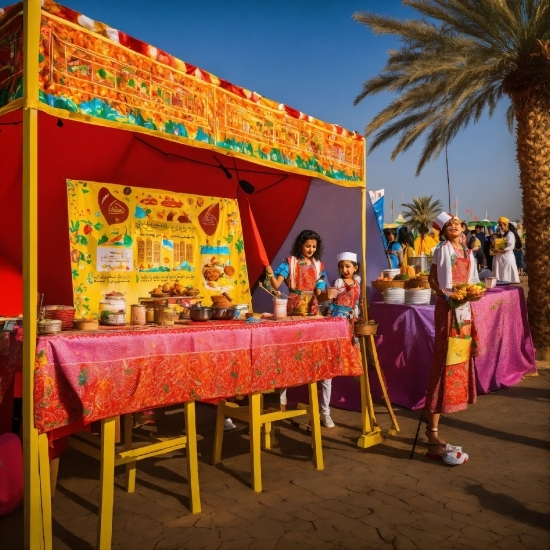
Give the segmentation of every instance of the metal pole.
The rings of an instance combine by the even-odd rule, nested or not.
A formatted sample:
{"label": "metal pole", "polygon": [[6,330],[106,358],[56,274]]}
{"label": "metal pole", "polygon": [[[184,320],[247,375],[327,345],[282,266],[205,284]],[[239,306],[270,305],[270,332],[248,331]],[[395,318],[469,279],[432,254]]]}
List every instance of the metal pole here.
{"label": "metal pole", "polygon": [[446,169],[447,176],[448,190],[448,196],[449,212],[451,212],[451,193],[450,184],[449,171],[448,158],[447,145],[446,143],[445,149]]}
{"label": "metal pole", "polygon": [[421,425],[423,419],[424,409],[422,409],[417,428],[415,437],[409,459],[412,459],[417,442]]}

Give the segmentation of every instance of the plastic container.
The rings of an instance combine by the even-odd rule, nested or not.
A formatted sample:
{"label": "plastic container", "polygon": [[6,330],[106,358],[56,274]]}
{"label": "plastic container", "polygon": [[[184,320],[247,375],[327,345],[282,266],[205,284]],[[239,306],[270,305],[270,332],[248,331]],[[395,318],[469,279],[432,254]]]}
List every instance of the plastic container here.
{"label": "plastic container", "polygon": [[131,307],[131,325],[146,325],[146,309],[144,305],[138,304],[132,304]]}
{"label": "plastic container", "polygon": [[235,319],[244,318],[246,317],[246,314],[250,312],[250,309],[248,304],[238,304],[234,306],[235,310]]}
{"label": "plastic container", "polygon": [[497,278],[495,277],[489,277],[485,278],[485,285],[486,289],[490,289],[495,288],[495,287],[497,283]]}
{"label": "plastic container", "polygon": [[283,319],[287,317],[287,308],[288,300],[281,298],[274,298],[274,317],[277,319]]}

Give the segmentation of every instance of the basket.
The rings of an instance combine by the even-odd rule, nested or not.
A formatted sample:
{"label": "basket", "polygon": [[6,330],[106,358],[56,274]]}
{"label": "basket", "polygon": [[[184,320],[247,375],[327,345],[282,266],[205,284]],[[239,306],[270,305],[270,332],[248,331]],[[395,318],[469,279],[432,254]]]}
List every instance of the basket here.
{"label": "basket", "polygon": [[200,294],[200,290],[198,289],[191,289],[189,290],[185,290],[183,295],[188,297],[192,297],[197,296]]}
{"label": "basket", "polygon": [[389,288],[404,288],[406,280],[393,280],[391,281],[372,281],[371,284],[374,289],[381,292]]}
{"label": "basket", "polygon": [[38,321],[38,334],[45,335],[52,334],[56,334],[62,331],[62,321],[55,319],[46,319]]}
{"label": "basket", "polygon": [[359,323],[354,326],[355,334],[357,336],[364,336],[375,335],[377,332],[378,324],[365,324]]}
{"label": "basket", "polygon": [[423,288],[427,289],[431,288],[427,279],[414,278],[405,282],[405,289]]}
{"label": "basket", "polygon": [[93,319],[73,319],[73,329],[81,331],[93,331],[98,330],[98,321]]}
{"label": "basket", "polygon": [[45,306],[45,318],[53,320],[60,320],[62,323],[62,330],[68,330],[72,329],[73,325],[73,321],[76,311],[74,307],[68,306]]}

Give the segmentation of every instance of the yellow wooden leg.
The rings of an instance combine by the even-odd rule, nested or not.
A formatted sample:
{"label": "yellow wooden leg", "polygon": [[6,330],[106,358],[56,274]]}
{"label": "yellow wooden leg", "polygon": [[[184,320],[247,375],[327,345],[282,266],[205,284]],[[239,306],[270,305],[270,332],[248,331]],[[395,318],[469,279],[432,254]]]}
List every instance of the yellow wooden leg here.
{"label": "yellow wooden leg", "polygon": [[368,377],[367,352],[365,339],[360,337],[360,343],[363,368],[363,374],[360,378],[361,388],[361,407],[362,433],[357,442],[357,446],[361,448],[367,448],[377,444],[383,442],[383,438],[381,433],[381,429],[376,425],[376,422]]}
{"label": "yellow wooden leg", "polygon": [[195,403],[194,401],[185,402],[185,415],[187,442],[187,465],[188,473],[189,495],[190,509],[193,514],[200,513],[201,509],[198,469],[197,446]]}
{"label": "yellow wooden leg", "polygon": [[251,468],[252,482],[252,487],[255,492],[262,492],[261,467],[261,440],[261,426],[260,393],[254,393],[249,396],[249,417],[250,439]]}
{"label": "yellow wooden leg", "polygon": [[101,453],[100,476],[100,499],[98,525],[97,546],[98,550],[109,550],[111,546],[114,497],[114,472],[115,450],[115,416],[101,421]]}
{"label": "yellow wooden leg", "polygon": [[[132,449],[132,440],[133,418],[133,413],[124,415],[124,450],[128,451]],[[125,488],[127,492],[134,492],[136,479],[137,467],[136,469],[137,461],[126,463],[126,469]]]}
{"label": "yellow wooden leg", "polygon": [[23,416],[24,430],[24,457],[25,461],[24,466],[25,499],[24,502],[25,510],[24,549],[33,549],[39,547],[43,538],[41,516],[42,518],[40,494],[39,456],[38,447],[38,432],[34,427],[34,419],[28,420]]}
{"label": "yellow wooden leg", "polygon": [[221,457],[223,441],[224,430],[225,410],[225,400],[219,400],[217,407],[217,411],[214,444],[212,464],[216,464],[221,461]]}
{"label": "yellow wooden leg", "polygon": [[272,448],[273,423],[267,422],[262,425],[262,447],[264,450],[268,450]]}
{"label": "yellow wooden leg", "polygon": [[[261,431],[262,437],[262,449],[267,450],[272,448],[272,422],[267,422],[262,425]],[[264,397],[262,394],[260,397],[260,407],[262,415],[265,412]]]}
{"label": "yellow wooden leg", "polygon": [[323,458],[319,407],[317,389],[317,382],[308,383],[309,395],[309,408],[312,432],[312,437],[313,455],[315,467],[318,470],[324,470],[324,462]]}
{"label": "yellow wooden leg", "polygon": [[49,450],[47,434],[39,434],[39,460],[41,501],[43,534],[44,550],[52,550],[52,521],[51,498],[50,472],[49,461]]}

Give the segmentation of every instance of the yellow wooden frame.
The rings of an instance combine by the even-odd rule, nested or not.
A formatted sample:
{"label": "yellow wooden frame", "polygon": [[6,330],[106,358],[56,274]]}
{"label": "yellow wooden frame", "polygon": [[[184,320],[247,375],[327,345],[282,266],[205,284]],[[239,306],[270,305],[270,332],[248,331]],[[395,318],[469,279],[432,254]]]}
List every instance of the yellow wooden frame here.
{"label": "yellow wooden frame", "polygon": [[[309,406],[304,405],[295,410],[281,410],[264,413],[263,397],[260,392],[249,394],[249,406],[243,406],[223,400],[218,401],[213,456],[212,463],[217,465],[221,460],[224,430],[224,421],[226,416],[233,417],[249,424],[250,434],[251,483],[252,489],[256,492],[262,492],[261,463],[261,446],[265,449],[271,448],[271,424],[276,421],[298,417],[309,413],[311,422],[313,459],[316,470],[324,470],[317,386],[317,382],[309,382],[308,386],[309,392]],[[262,426],[264,430],[263,442],[261,442]]]}
{"label": "yellow wooden frame", "polygon": [[[37,320],[37,199],[38,177],[38,112],[29,104],[38,99],[38,66],[41,4],[39,0],[24,0],[23,5],[24,45],[23,76],[23,225],[22,231],[24,300],[23,305],[24,340],[23,345],[23,437],[25,482],[24,487],[24,545],[26,549],[51,548],[51,503],[46,503],[47,499],[44,491],[46,483],[44,476],[48,474],[47,483],[49,483],[49,467],[47,453],[47,435],[39,436],[34,424],[34,365],[36,350]],[[45,535],[49,535],[49,540],[45,540]]]}
{"label": "yellow wooden frame", "polygon": [[114,500],[114,467],[126,464],[126,474],[125,487],[127,492],[134,492],[135,486],[137,461],[177,450],[183,448],[187,448],[187,465],[190,509],[193,514],[201,512],[200,494],[198,469],[196,420],[194,400],[184,403],[186,435],[169,438],[147,438],[151,443],[143,447],[133,449],[132,441],[133,414],[124,414],[124,450],[118,453],[115,448],[115,430],[116,416],[101,420],[101,437],[85,432],[79,432],[69,439],[69,447],[100,461],[100,501],[98,517],[97,548],[101,550],[111,549]]}

